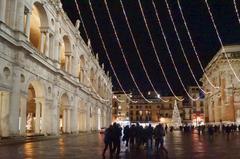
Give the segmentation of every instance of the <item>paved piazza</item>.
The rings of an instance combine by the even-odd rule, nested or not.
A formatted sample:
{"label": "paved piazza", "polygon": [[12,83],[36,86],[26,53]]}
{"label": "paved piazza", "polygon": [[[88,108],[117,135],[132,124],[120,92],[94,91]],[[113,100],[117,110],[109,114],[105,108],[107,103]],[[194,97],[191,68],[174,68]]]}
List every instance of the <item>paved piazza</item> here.
{"label": "paved piazza", "polygon": [[[37,158],[42,159],[55,159],[59,158],[74,159],[100,159],[103,157],[101,155],[103,147],[103,136],[96,134],[86,134],[78,136],[68,136],[62,137],[58,139],[53,139],[45,141],[35,142],[16,145],[12,145],[0,146],[0,158],[9,159],[20,159],[22,158],[31,159]],[[168,151],[168,158],[173,159],[179,158],[183,159],[198,158],[208,159],[209,158],[222,159],[226,158],[231,159],[235,159],[240,157],[240,153],[239,149],[240,145],[240,134],[233,134],[228,140],[226,136],[221,134],[215,135],[213,140],[209,140],[208,135],[203,136],[196,133],[192,134],[184,134],[177,131],[172,134],[168,133],[166,137],[166,147]],[[157,153],[149,149],[149,150],[142,148],[139,150],[127,150],[122,146],[120,156],[119,158],[125,159],[158,159],[167,158],[165,152]],[[110,158],[106,152],[106,159]],[[112,158],[116,158],[115,156]]]}

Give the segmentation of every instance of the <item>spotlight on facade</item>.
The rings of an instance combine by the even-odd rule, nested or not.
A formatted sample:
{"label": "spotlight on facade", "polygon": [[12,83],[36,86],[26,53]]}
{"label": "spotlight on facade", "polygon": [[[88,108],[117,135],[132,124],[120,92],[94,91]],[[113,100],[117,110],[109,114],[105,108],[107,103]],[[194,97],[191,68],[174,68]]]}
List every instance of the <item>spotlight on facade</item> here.
{"label": "spotlight on facade", "polygon": [[160,94],[157,94],[157,98],[160,98]]}

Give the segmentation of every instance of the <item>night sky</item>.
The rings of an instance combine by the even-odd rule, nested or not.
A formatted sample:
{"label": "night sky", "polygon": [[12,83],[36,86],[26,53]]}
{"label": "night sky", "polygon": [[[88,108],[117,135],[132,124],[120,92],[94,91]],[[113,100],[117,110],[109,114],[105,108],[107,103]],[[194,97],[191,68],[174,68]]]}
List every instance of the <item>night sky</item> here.
{"label": "night sky", "polygon": [[[194,42],[204,67],[209,63],[212,58],[220,48],[220,44],[218,40],[204,1],[205,0],[181,0],[182,8]],[[148,72],[153,83],[157,90],[163,95],[171,95],[157,62],[141,13],[137,0],[123,0],[127,15],[139,48]],[[120,80],[125,90],[137,91],[128,72],[114,34],[113,29],[109,20],[103,0],[91,0],[105,42],[113,64]],[[145,75],[130,35],[120,4],[120,0],[108,0],[108,4],[118,33],[129,64],[135,78],[142,92],[153,90]],[[225,44],[240,44],[240,25],[237,18],[232,0],[208,0],[211,8],[222,39]],[[175,92],[180,95],[185,94],[182,87],[175,72],[160,30],[151,0],[142,0],[143,7],[157,50],[159,56],[165,70],[170,83]],[[171,22],[166,5],[164,0],[155,0],[159,15],[161,20],[176,63],[184,82],[185,86],[196,85],[187,66]],[[112,72],[108,61],[105,54],[89,7],[88,0],[78,0],[84,23],[87,27],[87,31],[91,40],[93,51],[99,54],[100,62],[105,64],[106,70],[109,70],[113,80],[114,90],[121,90]],[[202,72],[194,53],[180,14],[176,0],[168,0],[178,30],[189,60],[196,76],[198,80],[202,77]],[[61,0],[63,4],[64,9],[74,24],[79,17],[74,0]],[[82,26],[80,30],[82,37],[86,40]],[[240,1],[237,1],[238,8],[240,11]]]}

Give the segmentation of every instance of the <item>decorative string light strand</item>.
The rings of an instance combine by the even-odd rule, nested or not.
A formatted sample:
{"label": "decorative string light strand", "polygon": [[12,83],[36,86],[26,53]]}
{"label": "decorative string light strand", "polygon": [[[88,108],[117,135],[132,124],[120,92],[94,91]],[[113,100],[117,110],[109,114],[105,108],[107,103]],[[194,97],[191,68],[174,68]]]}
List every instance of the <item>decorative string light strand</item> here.
{"label": "decorative string light strand", "polygon": [[116,38],[118,44],[122,55],[125,63],[127,67],[128,71],[129,72],[132,79],[138,91],[144,100],[149,103],[152,103],[152,101],[148,100],[143,94],[140,89],[133,75],[129,65],[126,58],[121,42],[118,36],[118,34],[116,30],[115,24],[113,22],[112,16],[111,16],[109,8],[107,3],[106,0],[104,0],[104,1],[107,11],[110,22],[113,28],[114,34]]}
{"label": "decorative string light strand", "polygon": [[168,12],[170,16],[171,21],[173,25],[175,33],[176,33],[177,38],[180,45],[180,47],[182,51],[182,53],[184,57],[188,67],[195,82],[200,90],[205,94],[209,94],[212,92],[207,92],[201,88],[200,84],[199,83],[196,78],[196,77],[193,72],[192,68],[188,60],[188,58],[186,54],[185,50],[183,46],[182,41],[179,35],[179,32],[178,31],[172,15],[172,12],[167,0],[165,0],[165,1],[167,5]]}
{"label": "decorative string light strand", "polygon": [[153,0],[152,1],[152,3],[154,7],[155,12],[158,22],[159,25],[161,30],[162,35],[164,38],[165,43],[168,51],[168,55],[169,54],[173,65],[176,73],[181,84],[185,92],[191,100],[196,101],[200,99],[199,97],[195,98],[192,97],[188,92],[184,84],[183,83],[183,82],[178,70],[172,55],[172,53],[169,46],[164,30],[160,19],[158,14],[156,6]]}
{"label": "decorative string light strand", "polygon": [[150,84],[154,91],[161,101],[165,102],[169,102],[169,100],[164,100],[156,90],[152,82],[146,69],[145,65],[143,61],[138,47],[133,33],[131,26],[130,26],[128,18],[126,13],[125,8],[122,2],[122,0],[120,0],[121,7],[126,21],[128,28],[129,31],[133,42],[138,56],[140,60],[142,66],[146,76]]}
{"label": "decorative string light strand", "polygon": [[192,47],[197,58],[198,64],[199,62],[200,67],[203,72],[204,75],[208,82],[213,88],[217,89],[221,88],[219,86],[215,86],[210,80],[205,71],[199,56],[198,53],[198,52],[192,38],[190,31],[188,26],[184,15],[182,9],[181,5],[179,0],[177,0],[178,6],[181,14],[182,20],[183,18],[184,25],[187,31],[188,36],[190,40]]}
{"label": "decorative string light strand", "polygon": [[89,37],[84,23],[83,24],[83,19],[81,15],[81,13],[77,0],[75,0],[75,4],[79,15],[80,20],[82,23],[83,28],[86,36],[89,41]]}
{"label": "decorative string light strand", "polygon": [[[110,58],[106,47],[105,43],[101,34],[99,26],[97,20],[96,22],[95,12],[94,14],[92,7],[91,9],[91,5],[90,7],[94,21],[95,25],[96,25],[97,31],[101,41],[104,51],[109,62],[110,66],[117,81],[121,89],[129,100],[130,101],[134,103],[137,103],[137,101],[133,101],[127,94],[125,90],[124,90],[122,85],[116,73]],[[89,3],[90,4],[91,4],[90,0]]]}
{"label": "decorative string light strand", "polygon": [[223,42],[221,38],[216,24],[212,13],[207,0],[205,0],[205,3],[207,7],[208,11],[209,14],[213,25],[219,41],[222,48],[222,50],[224,54],[225,58],[226,58],[230,68],[237,80],[240,82],[240,80],[232,66],[232,65],[227,55],[225,48],[223,44]]}
{"label": "decorative string light strand", "polygon": [[154,42],[149,28],[144,14],[141,4],[140,0],[138,0],[139,5],[141,10],[141,14],[142,14],[145,25],[148,32],[148,35],[150,39],[150,41],[152,45],[155,55],[161,70],[165,80],[171,92],[175,98],[179,101],[183,101],[184,99],[185,98],[179,99],[181,98],[177,97],[172,88],[168,80],[164,70],[161,62],[158,56],[156,49],[155,44]]}
{"label": "decorative string light strand", "polygon": [[236,0],[233,0],[233,2],[235,10],[238,20],[238,21],[240,25],[240,17],[237,6]]}

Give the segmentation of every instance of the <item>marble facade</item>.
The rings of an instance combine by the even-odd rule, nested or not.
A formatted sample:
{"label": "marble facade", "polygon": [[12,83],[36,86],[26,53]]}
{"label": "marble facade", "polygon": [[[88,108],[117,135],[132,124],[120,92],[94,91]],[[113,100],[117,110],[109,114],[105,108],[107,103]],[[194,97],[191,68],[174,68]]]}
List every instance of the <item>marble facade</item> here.
{"label": "marble facade", "polygon": [[0,102],[0,137],[18,136],[32,134],[58,135],[62,133],[76,133],[83,131],[99,130],[101,127],[105,127],[111,123],[112,87],[112,83],[109,74],[104,71],[104,65],[99,64],[98,55],[93,55],[90,43],[86,45],[79,33],[79,20],[73,25],[63,10],[61,2],[57,0],[0,0]]}

